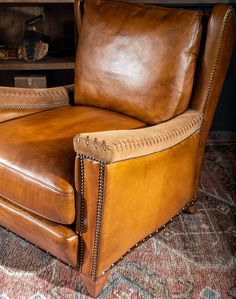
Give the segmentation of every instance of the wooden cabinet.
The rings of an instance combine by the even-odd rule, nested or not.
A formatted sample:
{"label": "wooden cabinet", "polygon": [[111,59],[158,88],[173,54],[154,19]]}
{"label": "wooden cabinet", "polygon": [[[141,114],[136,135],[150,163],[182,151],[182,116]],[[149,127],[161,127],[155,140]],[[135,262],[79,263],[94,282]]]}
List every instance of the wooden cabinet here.
{"label": "wooden cabinet", "polygon": [[0,0],[0,45],[6,45],[17,46],[22,42],[24,33],[25,21],[42,13],[45,18],[43,24],[39,27],[41,32],[50,38],[49,51],[46,57],[36,62],[29,62],[18,60],[0,60],[0,85],[14,86],[14,77],[22,74],[23,76],[42,74],[47,76],[48,86],[53,86],[73,83],[76,42],[77,39],[74,18],[73,0],[31,0],[6,0],[4,1]]}

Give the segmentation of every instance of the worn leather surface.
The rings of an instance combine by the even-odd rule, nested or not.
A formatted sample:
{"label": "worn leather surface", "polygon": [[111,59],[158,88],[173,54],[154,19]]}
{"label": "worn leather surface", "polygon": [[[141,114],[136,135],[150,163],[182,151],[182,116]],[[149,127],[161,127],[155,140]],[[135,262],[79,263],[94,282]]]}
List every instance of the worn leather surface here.
{"label": "worn leather surface", "polygon": [[64,107],[3,123],[0,126],[1,133],[0,146],[0,195],[25,208],[47,219],[64,224],[70,224],[74,221],[75,217],[74,182],[74,161],[75,155],[73,147],[73,138],[76,133],[85,131],[88,132],[99,130],[131,129],[145,126],[145,124],[139,121],[118,113],[96,108],[86,107]]}
{"label": "worn leather surface", "polygon": [[196,134],[185,141],[167,150],[144,157],[124,161],[108,165],[106,167],[103,210],[100,245],[98,271],[98,275],[111,264],[115,262],[122,255],[137,242],[166,223],[192,199],[193,195],[195,178],[196,162],[199,139],[199,134]]}
{"label": "worn leather surface", "polygon": [[0,225],[1,225],[9,229],[16,234],[24,238],[34,244],[38,246],[44,250],[49,251],[53,255],[57,257],[66,263],[77,267],[78,261],[78,257],[77,253],[78,249],[78,235],[70,229],[65,226],[48,221],[42,218],[24,210],[3,198],[0,196]]}
{"label": "worn leather surface", "polygon": [[198,159],[198,165],[195,188],[195,199],[197,196],[202,162],[206,144],[208,133],[210,129],[220,95],[231,57],[233,47],[235,42],[236,22],[234,10],[232,6],[224,4],[220,4],[215,6],[211,15],[208,21],[206,36],[206,40],[202,42],[204,46],[201,52],[201,58],[199,62],[197,75],[196,76],[192,99],[190,105],[194,109],[203,112],[204,116],[202,126]]}
{"label": "worn leather surface", "polygon": [[146,155],[165,150],[183,141],[195,133],[200,130],[202,119],[202,113],[189,109],[180,115],[172,119],[161,124],[156,125],[140,129],[132,130],[108,131],[103,132],[85,133],[78,134],[74,139],[74,145],[75,151],[85,155],[107,163],[112,163],[128,159]]}
{"label": "worn leather surface", "polygon": [[0,123],[3,122],[5,122],[14,119],[24,117],[28,115],[34,114],[40,112],[48,110],[50,110],[49,108],[47,109],[0,109]]}
{"label": "worn leather surface", "polygon": [[75,103],[105,108],[121,112],[137,118],[150,124],[155,124],[171,118],[181,113],[186,109],[190,99],[197,55],[199,47],[201,34],[201,12],[179,9],[159,8],[152,6],[114,2],[115,1],[101,1],[87,0],[85,4],[85,14],[83,18],[77,55],[75,85]]}

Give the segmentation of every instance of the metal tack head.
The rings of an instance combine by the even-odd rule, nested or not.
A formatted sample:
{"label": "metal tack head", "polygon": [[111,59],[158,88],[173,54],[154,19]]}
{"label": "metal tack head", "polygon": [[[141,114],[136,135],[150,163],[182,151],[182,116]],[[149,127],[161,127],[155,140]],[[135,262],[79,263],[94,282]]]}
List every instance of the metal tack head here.
{"label": "metal tack head", "polygon": [[89,145],[89,136],[87,136],[86,139],[86,145]]}

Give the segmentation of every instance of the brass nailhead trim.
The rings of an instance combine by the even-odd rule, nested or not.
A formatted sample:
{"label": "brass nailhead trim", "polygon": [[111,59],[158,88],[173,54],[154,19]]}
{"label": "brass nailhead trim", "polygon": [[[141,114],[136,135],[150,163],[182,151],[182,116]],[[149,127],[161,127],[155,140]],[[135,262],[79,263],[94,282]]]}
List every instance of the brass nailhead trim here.
{"label": "brass nailhead trim", "polygon": [[100,162],[99,176],[98,189],[98,199],[97,206],[96,225],[95,231],[94,248],[93,255],[92,270],[91,275],[93,280],[94,279],[96,278],[98,259],[99,257],[99,251],[100,235],[101,229],[102,215],[103,203],[104,183],[105,164],[104,162]]}
{"label": "brass nailhead trim", "polygon": [[[142,136],[136,139],[130,139],[124,138],[121,143],[121,141],[117,141],[111,144],[115,147],[117,152],[122,151],[132,150],[136,148],[138,148],[152,146],[182,135],[190,130],[196,124],[201,122],[202,117],[202,113],[190,120],[190,122],[185,124],[180,124],[178,128],[172,129],[171,130],[171,131],[164,134],[155,135],[151,136]],[[81,138],[78,134],[77,139],[78,143],[83,141],[85,142],[87,146],[92,145],[93,145],[95,149],[98,147],[98,144],[102,146],[100,147],[105,151],[109,148],[105,140],[101,141],[100,141],[96,138],[92,139],[91,140],[89,135]],[[199,128],[192,132],[195,133]],[[91,157],[88,158],[92,159]]]}
{"label": "brass nailhead trim", "polygon": [[79,263],[79,267],[81,273],[82,271],[83,260],[84,252],[83,231],[84,229],[84,156],[80,154],[79,155],[80,173],[80,209],[79,213],[80,217],[79,228],[79,240],[80,244]]}

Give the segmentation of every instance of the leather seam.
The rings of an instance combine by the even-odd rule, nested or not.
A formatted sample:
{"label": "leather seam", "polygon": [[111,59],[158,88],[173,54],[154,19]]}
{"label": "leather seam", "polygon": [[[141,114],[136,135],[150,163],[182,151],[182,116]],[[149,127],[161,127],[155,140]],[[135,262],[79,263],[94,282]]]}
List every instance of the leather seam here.
{"label": "leather seam", "polygon": [[3,97],[7,97],[11,96],[16,97],[33,97],[31,98],[39,97],[43,99],[48,98],[55,97],[57,98],[63,96],[63,100],[66,96],[67,101],[69,99],[68,94],[65,89],[60,88],[56,88],[52,90],[46,89],[42,90],[30,89],[22,89],[18,88],[14,89],[6,87],[2,88],[0,88],[0,98]]}
{"label": "leather seam", "polygon": [[164,151],[174,148],[174,147],[183,143],[190,138],[194,137],[195,136],[200,133],[200,128],[199,128],[190,135],[184,139],[171,146],[160,151],[155,152],[148,154],[135,157],[130,158],[117,161],[107,164],[110,165],[122,162],[133,160],[137,159],[142,158],[153,155],[164,152]]}
{"label": "leather seam", "polygon": [[8,165],[1,162],[0,163],[0,167],[9,171],[10,172],[14,172],[19,175],[25,177],[25,178],[30,180],[42,186],[52,190],[64,196],[69,197],[73,196],[74,192],[75,191],[67,192],[63,192],[63,191],[56,188],[51,185],[45,183],[40,180],[35,178],[16,169]]}
{"label": "leather seam", "polygon": [[225,35],[226,30],[227,31],[226,27],[228,23],[229,17],[233,12],[232,8],[226,10],[226,14],[224,18],[223,24],[221,29],[221,33],[218,39],[217,44],[217,51],[215,61],[213,64],[208,87],[208,91],[206,97],[204,101],[204,111],[206,108],[206,104],[207,106],[209,96],[212,91],[212,87],[215,82],[215,78],[216,70],[220,56],[222,48],[222,41]]}

